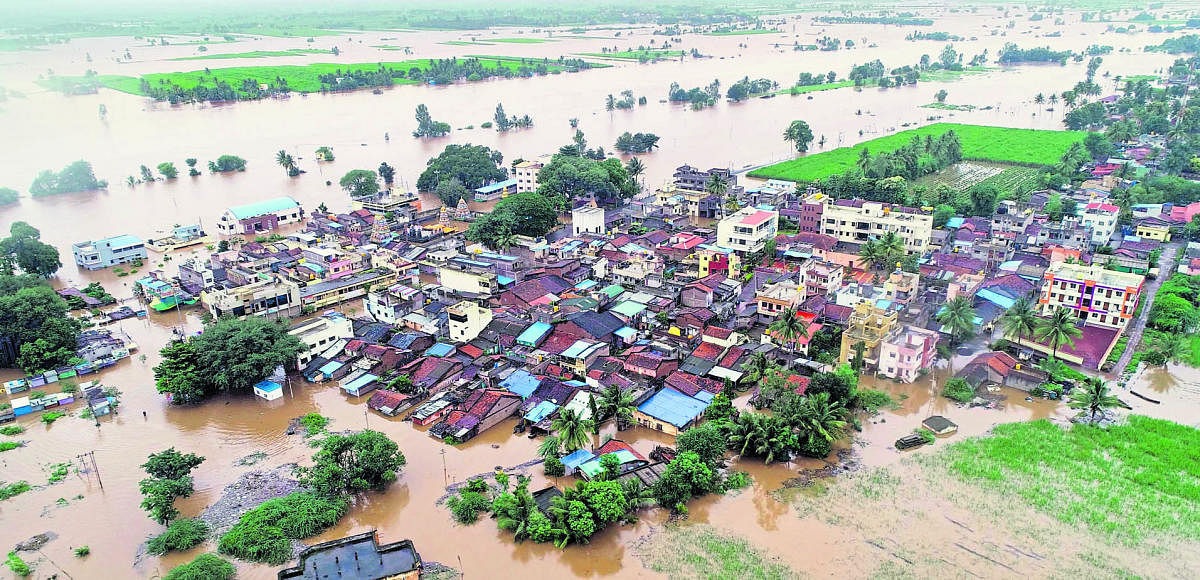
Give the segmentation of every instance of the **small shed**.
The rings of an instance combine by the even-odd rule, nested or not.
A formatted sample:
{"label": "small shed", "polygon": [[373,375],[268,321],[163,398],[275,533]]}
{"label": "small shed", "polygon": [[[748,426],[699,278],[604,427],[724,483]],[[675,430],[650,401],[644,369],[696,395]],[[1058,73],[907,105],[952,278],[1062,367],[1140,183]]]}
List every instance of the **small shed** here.
{"label": "small shed", "polygon": [[29,389],[29,384],[23,379],[15,379],[4,383],[4,387],[6,394],[10,395],[23,392]]}
{"label": "small shed", "polygon": [[20,416],[30,414],[33,410],[29,397],[20,397],[11,400],[12,409],[15,416]]}
{"label": "small shed", "polygon": [[278,399],[283,397],[283,389],[281,384],[268,380],[264,380],[253,386],[254,395],[269,401]]}
{"label": "small shed", "polygon": [[957,431],[957,425],[944,417],[940,416],[931,416],[923,421],[922,425],[937,435],[948,435]]}

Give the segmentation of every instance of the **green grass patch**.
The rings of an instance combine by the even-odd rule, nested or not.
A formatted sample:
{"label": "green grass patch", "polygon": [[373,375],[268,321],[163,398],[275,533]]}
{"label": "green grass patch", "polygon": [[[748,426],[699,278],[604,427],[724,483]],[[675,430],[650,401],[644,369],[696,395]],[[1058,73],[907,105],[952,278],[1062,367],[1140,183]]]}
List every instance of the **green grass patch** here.
{"label": "green grass patch", "polygon": [[47,424],[51,424],[60,418],[66,415],[67,413],[63,411],[46,411],[41,416],[41,421]]}
{"label": "green grass patch", "polygon": [[648,543],[642,547],[639,555],[648,568],[675,578],[768,579],[788,579],[799,578],[799,574],[782,562],[758,549],[743,538],[721,534],[709,525],[697,524],[693,525],[671,525],[654,535]]}
{"label": "green grass patch", "polygon": [[13,436],[18,435],[25,432],[25,427],[18,425],[8,425],[0,428],[0,435]]}
{"label": "green grass patch", "polygon": [[8,483],[0,482],[0,500],[6,500],[32,489],[32,486],[25,481],[19,481],[12,483]]}
{"label": "green grass patch", "polygon": [[329,423],[330,419],[317,413],[310,413],[301,417],[299,421],[305,432],[305,437],[311,437],[324,431],[326,427]]}
{"label": "green grass patch", "polygon": [[[205,80],[210,87],[214,78],[219,78],[234,87],[240,87],[245,79],[253,79],[260,82],[268,82],[278,77],[286,79],[291,90],[302,93],[318,92],[322,88],[318,77],[339,71],[376,70],[379,64],[396,69],[409,70],[413,68],[428,70],[431,65],[431,59],[415,59],[395,62],[346,64],[342,63],[313,63],[305,65],[290,65],[231,67],[183,72],[153,73],[138,77],[115,75],[100,75],[96,78],[102,86],[125,93],[143,96],[140,83],[143,77],[152,87],[165,83],[173,83],[188,91]],[[521,66],[519,57],[502,58],[480,58],[483,68],[509,68],[515,72]],[[78,83],[82,77],[51,77],[37,82],[45,88],[58,89],[61,84],[71,86]],[[562,71],[565,67],[552,61],[546,64],[549,72]],[[395,85],[414,84],[418,82],[407,78],[394,78]],[[540,63],[532,59],[525,59],[533,66]]]}
{"label": "green grass patch", "polygon": [[984,66],[976,66],[972,67],[965,67],[961,70],[949,70],[943,69],[932,71],[928,71],[920,73],[920,81],[931,82],[949,82],[957,80],[965,76],[969,76],[981,74],[994,70],[993,68]]}
{"label": "green grass patch", "polygon": [[0,452],[4,452],[18,448],[23,446],[25,443],[18,441],[5,441],[0,443]]}
{"label": "green grass patch", "polygon": [[1072,527],[1080,526],[1111,540],[1134,546],[1154,537],[1175,537],[1190,541],[1200,540],[1200,430],[1168,421],[1133,415],[1126,424],[1104,429],[1082,424],[1065,429],[1046,420],[995,426],[993,436],[967,440],[948,446],[941,457],[955,476],[980,484],[999,496],[1016,498]]}
{"label": "green grass patch", "polygon": [[779,163],[749,172],[750,177],[781,179],[795,181],[812,181],[847,171],[855,166],[860,150],[866,147],[873,154],[885,151],[893,151],[906,144],[915,136],[938,136],[953,129],[958,135],[963,149],[964,159],[1035,165],[1055,164],[1072,143],[1082,141],[1087,132],[1020,129],[949,123],[937,123],[923,127],[904,131],[858,144]]}
{"label": "green grass patch", "polygon": [[192,561],[174,568],[169,571],[163,580],[230,580],[236,576],[236,569],[233,564],[213,554],[201,554]]}
{"label": "green grass patch", "polygon": [[555,41],[553,39],[543,38],[529,38],[488,38],[486,42],[521,44],[536,44]]}
{"label": "green grass patch", "polygon": [[394,45],[385,44],[381,45],[372,45],[371,47],[383,50],[392,51],[402,51],[412,47],[406,46],[400,46]]}
{"label": "green grass patch", "polygon": [[682,56],[686,53],[681,50],[648,49],[643,51],[631,50],[605,53],[599,52],[578,53],[579,55],[600,58],[606,58],[626,60],[655,60],[669,58],[677,58]]}
{"label": "green grass patch", "polygon": [[330,50],[314,49],[288,49],[290,50],[272,51],[253,51],[237,53],[229,53],[211,54],[174,58],[169,60],[178,61],[221,59],[254,58],[284,57],[289,56],[302,56],[308,54],[330,54]]}
{"label": "green grass patch", "polygon": [[971,111],[976,109],[977,107],[973,105],[961,105],[937,102],[929,103],[921,106],[922,108],[926,108],[942,110],[961,111]]}
{"label": "green grass patch", "polygon": [[1137,83],[1141,81],[1145,81],[1153,83],[1159,80],[1159,76],[1155,75],[1143,74],[1145,75],[1138,75],[1122,76],[1119,82],[1121,83],[1130,82]]}
{"label": "green grass patch", "polygon": [[854,86],[854,81],[846,80],[841,81],[836,81],[832,83],[826,83],[811,85],[799,86],[795,86],[775,91],[775,94],[802,95],[807,93],[818,92],[850,87]]}
{"label": "green grass patch", "polygon": [[292,555],[290,540],[299,540],[318,534],[336,523],[348,510],[348,502],[341,498],[326,498],[310,492],[295,492],[287,496],[271,499],[242,515],[238,522],[219,539],[219,552],[246,560],[278,565],[290,560]]}
{"label": "green grass patch", "polygon": [[776,34],[784,32],[782,31],[774,29],[730,29],[728,30],[718,30],[705,33],[706,36],[731,36],[748,35],[771,34]]}
{"label": "green grass patch", "polygon": [[147,551],[154,555],[162,555],[175,551],[185,551],[205,541],[209,533],[209,526],[203,520],[188,518],[181,518],[172,521],[163,533],[149,539],[147,543]]}
{"label": "green grass patch", "polygon": [[67,463],[57,463],[50,466],[50,474],[48,482],[50,484],[58,483],[64,479],[69,475],[71,464]]}
{"label": "green grass patch", "polygon": [[495,45],[490,42],[466,41],[452,40],[450,41],[445,41],[438,43],[440,44],[456,46],[481,45]]}

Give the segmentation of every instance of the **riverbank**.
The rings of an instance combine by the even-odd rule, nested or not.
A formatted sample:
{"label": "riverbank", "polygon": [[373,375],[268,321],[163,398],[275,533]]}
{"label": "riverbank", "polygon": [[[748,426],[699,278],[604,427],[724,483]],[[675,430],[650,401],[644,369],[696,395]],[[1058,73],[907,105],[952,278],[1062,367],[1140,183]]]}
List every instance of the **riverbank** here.
{"label": "riverbank", "polygon": [[938,136],[953,130],[960,139],[963,159],[1022,164],[1048,165],[1055,163],[1073,143],[1081,142],[1086,135],[1084,131],[1059,131],[1024,129],[948,123],[936,123],[920,128],[907,130],[861,143],[770,165],[750,172],[749,177],[795,181],[812,181],[847,171],[855,166],[863,148],[874,154],[891,151],[909,143],[913,137]]}

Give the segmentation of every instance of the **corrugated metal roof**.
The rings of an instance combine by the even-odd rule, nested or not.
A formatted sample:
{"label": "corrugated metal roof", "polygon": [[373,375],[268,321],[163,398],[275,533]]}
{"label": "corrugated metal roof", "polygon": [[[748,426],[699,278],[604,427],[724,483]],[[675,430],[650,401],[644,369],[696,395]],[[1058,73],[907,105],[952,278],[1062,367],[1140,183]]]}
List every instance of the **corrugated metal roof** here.
{"label": "corrugated metal roof", "polygon": [[245,219],[275,212],[299,207],[299,203],[291,197],[280,197],[254,203],[236,206],[231,206],[228,210],[238,219]]}
{"label": "corrugated metal roof", "polygon": [[682,428],[701,414],[708,405],[708,403],[686,395],[671,388],[664,388],[641,404],[638,408],[640,412],[678,427]]}

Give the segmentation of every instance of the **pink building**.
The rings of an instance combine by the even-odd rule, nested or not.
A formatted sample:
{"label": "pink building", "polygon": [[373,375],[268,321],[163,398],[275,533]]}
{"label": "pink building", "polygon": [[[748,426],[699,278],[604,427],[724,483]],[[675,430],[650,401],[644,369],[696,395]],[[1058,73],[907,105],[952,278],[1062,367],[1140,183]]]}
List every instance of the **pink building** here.
{"label": "pink building", "polygon": [[935,331],[905,325],[892,333],[881,343],[878,364],[879,375],[895,378],[907,383],[914,381],[922,369],[930,369],[936,357],[936,346],[939,336]]}
{"label": "pink building", "polygon": [[1190,223],[1196,215],[1200,215],[1200,202],[1195,202],[1185,206],[1173,206],[1169,217],[1170,221],[1182,223]]}

